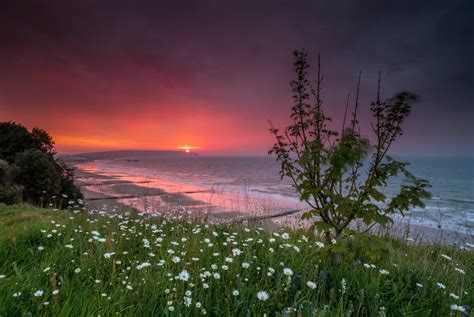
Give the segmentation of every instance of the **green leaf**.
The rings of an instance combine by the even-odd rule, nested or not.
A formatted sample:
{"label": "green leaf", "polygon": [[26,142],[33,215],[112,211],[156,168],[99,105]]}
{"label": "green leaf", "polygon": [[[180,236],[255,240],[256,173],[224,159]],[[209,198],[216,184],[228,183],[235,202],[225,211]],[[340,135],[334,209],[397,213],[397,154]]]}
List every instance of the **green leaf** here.
{"label": "green leaf", "polygon": [[317,221],[313,223],[313,226],[319,231],[326,231],[332,228],[332,226],[330,224],[323,221]]}

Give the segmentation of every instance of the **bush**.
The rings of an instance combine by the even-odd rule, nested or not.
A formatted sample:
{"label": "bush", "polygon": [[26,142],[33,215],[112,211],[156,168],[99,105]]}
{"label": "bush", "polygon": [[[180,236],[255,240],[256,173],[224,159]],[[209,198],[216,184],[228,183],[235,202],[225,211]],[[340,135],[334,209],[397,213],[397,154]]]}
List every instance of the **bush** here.
{"label": "bush", "polygon": [[14,184],[12,179],[13,175],[13,169],[5,160],[0,160],[0,203],[13,204],[17,203],[21,201],[21,197],[22,187]]}
{"label": "bush", "polygon": [[0,184],[4,184],[9,180],[11,172],[11,168],[8,163],[4,160],[1,160],[0,158]]}
{"label": "bush", "polygon": [[41,202],[46,197],[56,196],[60,194],[61,186],[61,176],[54,160],[51,156],[39,150],[28,150],[17,155],[14,162],[17,167],[15,178],[16,183],[24,187],[23,197],[27,202],[37,203]]}
{"label": "bush", "polygon": [[9,205],[14,204],[21,202],[21,197],[22,187],[15,185],[10,186],[0,185],[0,203],[4,203]]}
{"label": "bush", "polygon": [[61,161],[56,161],[59,170],[61,175],[61,194],[66,196],[71,199],[82,199],[83,196],[78,187],[74,183],[74,176],[73,169],[69,167]]}

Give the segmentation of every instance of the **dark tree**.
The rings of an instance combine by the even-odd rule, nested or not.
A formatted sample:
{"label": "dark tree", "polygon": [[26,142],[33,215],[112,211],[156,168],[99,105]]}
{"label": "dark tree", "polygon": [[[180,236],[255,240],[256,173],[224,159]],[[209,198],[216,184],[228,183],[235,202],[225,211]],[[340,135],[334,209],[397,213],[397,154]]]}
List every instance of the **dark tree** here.
{"label": "dark tree", "polygon": [[54,145],[54,141],[53,141],[51,136],[44,130],[39,128],[33,128],[31,134],[34,140],[35,145],[35,149],[36,148],[50,155],[55,155],[56,151]]}
{"label": "dark tree", "polygon": [[50,135],[45,131],[39,128],[33,128],[31,133],[22,125],[12,122],[0,122],[0,158],[12,163],[17,154],[30,149],[36,149],[53,156],[55,154],[54,143]]}
{"label": "dark tree", "polygon": [[0,202],[11,203],[17,202],[20,196],[24,199],[33,203],[37,203],[41,201],[51,201],[52,196],[58,197],[64,195],[71,199],[83,198],[79,190],[74,184],[73,179],[73,170],[61,161],[55,157],[56,152],[52,138],[45,130],[38,128],[33,128],[30,133],[23,125],[12,122],[2,122],[0,125],[0,160],[4,160],[5,173],[0,170],[0,174],[4,173],[6,178],[8,169],[8,175],[14,175],[11,181],[7,182],[6,181],[0,182]]}
{"label": "dark tree", "polygon": [[31,134],[24,126],[17,124],[13,122],[0,122],[0,159],[6,160],[7,162],[12,163],[14,159],[17,154],[27,150],[36,148],[35,140]]}

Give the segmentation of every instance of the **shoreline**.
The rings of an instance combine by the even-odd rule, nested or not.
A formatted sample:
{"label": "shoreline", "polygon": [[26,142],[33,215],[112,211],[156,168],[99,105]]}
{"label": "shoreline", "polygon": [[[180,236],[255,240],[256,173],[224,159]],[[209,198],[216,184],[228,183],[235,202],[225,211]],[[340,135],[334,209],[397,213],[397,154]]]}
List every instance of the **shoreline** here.
{"label": "shoreline", "polygon": [[[258,215],[239,211],[221,211],[219,207],[211,205],[205,201],[201,201],[182,193],[170,193],[161,188],[141,186],[136,183],[121,179],[119,175],[105,175],[100,173],[88,171],[75,166],[75,183],[80,186],[86,202],[93,208],[97,210],[101,207],[112,208],[112,212],[134,211],[139,212],[159,213],[171,218],[181,219],[185,217],[217,224],[241,218],[246,216],[250,218]],[[419,223],[408,216],[404,217],[395,217],[393,226],[385,229],[376,226],[369,231],[375,234],[385,234],[404,240],[408,243],[438,244],[451,245],[462,245],[466,243],[474,243],[474,236],[467,227],[464,231],[441,228],[437,228]],[[282,217],[278,219],[271,219],[259,220],[262,225],[271,229],[284,226],[291,227],[298,227],[299,213],[295,215]],[[107,199],[119,195],[144,195],[143,197],[128,199],[124,202],[119,199]],[[87,187],[104,186],[110,187],[111,192],[107,194]],[[355,229],[365,230],[364,226],[356,223],[351,226]],[[104,196],[104,200],[96,199]],[[94,198],[93,203],[88,199]],[[159,205],[155,202],[159,200]],[[150,198],[146,199],[148,194]]]}
{"label": "shoreline", "polygon": [[[185,213],[189,214],[189,211],[196,213],[197,218],[206,218],[212,222],[219,223],[243,216],[248,215],[238,211],[221,212],[217,206],[209,206],[206,202],[197,200],[182,193],[171,193],[160,188],[140,186],[135,183],[127,181],[122,181],[117,177],[83,170],[79,168],[75,167],[75,175],[74,180],[76,184],[80,186],[80,189],[83,194],[86,205],[90,205],[94,209],[99,210],[101,206],[113,207],[112,212],[119,212],[130,211],[167,214],[173,216],[175,216],[171,213]],[[106,185],[111,187],[114,191],[112,195],[101,193],[103,192],[87,188],[95,185],[84,185],[88,183],[84,179],[90,179],[110,181],[118,181],[115,183]],[[123,198],[111,199],[111,196],[121,196],[124,195],[144,195],[143,197],[129,198],[124,203]],[[96,186],[101,186],[104,182],[97,182]],[[159,197],[161,204],[154,201]],[[147,195],[151,196],[147,201]],[[90,198],[94,198],[92,203]],[[188,210],[184,209],[191,208]]]}

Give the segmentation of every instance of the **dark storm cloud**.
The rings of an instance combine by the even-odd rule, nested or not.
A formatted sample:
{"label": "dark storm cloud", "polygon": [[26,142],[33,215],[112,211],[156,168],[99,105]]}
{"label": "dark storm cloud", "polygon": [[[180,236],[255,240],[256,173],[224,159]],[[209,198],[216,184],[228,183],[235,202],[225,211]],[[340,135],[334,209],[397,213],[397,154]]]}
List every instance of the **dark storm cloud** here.
{"label": "dark storm cloud", "polygon": [[366,103],[372,97],[378,69],[383,73],[383,91],[387,96],[399,89],[410,89],[421,95],[423,102],[417,105],[413,116],[407,124],[407,133],[414,137],[401,139],[399,152],[434,153],[472,153],[473,83],[473,9],[471,1],[461,1],[168,1],[3,1],[0,16],[3,26],[0,30],[0,119],[28,120],[35,111],[45,117],[53,117],[67,114],[107,116],[109,122],[100,128],[103,133],[111,135],[122,116],[155,114],[164,120],[162,124],[169,126],[174,114],[178,113],[184,117],[214,116],[216,120],[225,120],[226,115],[232,117],[234,124],[254,133],[257,144],[241,144],[241,150],[262,151],[268,147],[266,124],[267,118],[282,123],[288,114],[291,50],[304,47],[314,57],[318,50],[322,54],[324,71],[326,75],[325,100],[337,122],[347,91],[354,90],[357,73],[361,68],[364,74],[362,90]]}

